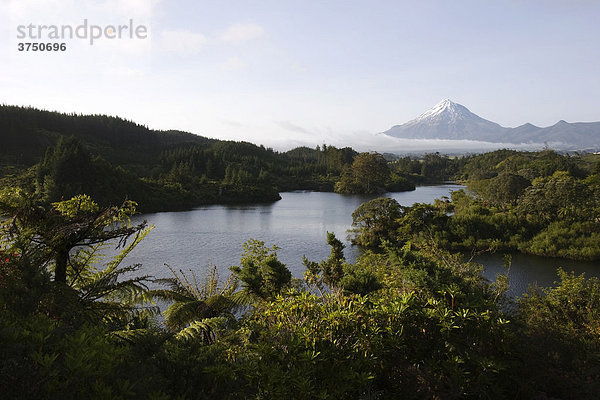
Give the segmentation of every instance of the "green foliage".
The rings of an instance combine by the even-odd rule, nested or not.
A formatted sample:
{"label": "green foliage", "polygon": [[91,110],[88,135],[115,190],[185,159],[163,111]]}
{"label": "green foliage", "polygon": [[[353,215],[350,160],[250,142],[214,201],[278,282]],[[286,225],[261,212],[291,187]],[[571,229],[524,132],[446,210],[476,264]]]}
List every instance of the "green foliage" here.
{"label": "green foliage", "polygon": [[560,280],[555,288],[533,289],[519,301],[519,321],[524,339],[519,345],[519,350],[527,352],[527,357],[523,357],[523,364],[518,372],[522,374],[523,381],[534,382],[534,385],[524,386],[524,397],[536,390],[545,392],[549,397],[587,399],[597,398],[600,389],[598,372],[600,368],[600,282],[596,278],[584,279],[583,275],[577,276],[559,269],[558,274]]}
{"label": "green foliage", "polygon": [[564,338],[587,341],[598,349],[600,344],[600,281],[596,278],[585,279],[584,274],[576,276],[573,272],[568,273],[558,268],[558,276],[560,280],[554,288],[531,289],[528,294],[521,299],[520,304],[524,321],[530,329],[546,330],[549,326],[558,335]]}
{"label": "green foliage", "polygon": [[412,180],[421,183],[425,182],[436,183],[456,179],[458,174],[464,166],[468,159],[468,157],[453,158],[435,153],[426,154],[421,157],[402,157],[390,163],[391,170],[400,176],[408,177]]}
{"label": "green foliage", "polygon": [[531,185],[529,180],[522,176],[508,172],[502,172],[496,177],[489,179],[484,189],[479,191],[483,199],[493,205],[498,206],[503,206],[514,205],[524,193],[526,188]]}
{"label": "green foliage", "polygon": [[210,343],[216,340],[218,329],[222,328],[225,324],[234,320],[233,312],[239,307],[232,295],[238,286],[232,275],[221,287],[216,267],[212,268],[202,283],[198,281],[194,272],[190,270],[190,277],[182,271],[178,272],[169,267],[173,277],[164,279],[158,279],[154,281],[163,285],[167,285],[168,289],[153,289],[148,294],[153,298],[172,302],[163,314],[165,318],[165,325],[175,333],[178,338],[197,339],[206,343]]}
{"label": "green foliage", "polygon": [[[504,368],[500,357],[504,348],[501,342],[502,332],[507,323],[491,301],[481,297],[481,280],[471,286],[454,286],[453,292],[441,296],[435,291],[414,292],[398,290],[403,283],[397,280],[400,275],[391,275],[394,271],[414,268],[404,260],[381,264],[370,272],[387,277],[381,290],[364,297],[351,294],[344,296],[329,292],[320,296],[303,292],[292,292],[281,295],[254,314],[247,324],[258,337],[258,344],[251,346],[252,350],[259,353],[258,369],[266,369],[269,373],[256,376],[256,386],[268,387],[273,396],[293,396],[297,398],[331,397],[338,398],[358,397],[366,393],[378,393],[379,398],[419,398],[437,396],[444,398],[466,395],[478,397],[488,393],[499,393],[500,373]],[[460,282],[464,282],[459,274],[460,268],[449,261],[448,267],[438,263],[430,269],[432,285],[444,287],[444,277],[436,277],[436,269],[441,268]],[[285,383],[297,380],[305,382],[293,395]],[[407,249],[405,257],[415,257],[427,263],[421,254]],[[357,270],[362,264],[363,260],[356,265]]]}
{"label": "green foliage", "polygon": [[447,234],[443,227],[447,226],[449,218],[444,211],[440,210],[437,206],[428,204],[416,203],[411,207],[403,207],[403,214],[397,221],[397,235],[396,239],[390,242],[401,244],[412,241],[430,241],[435,240],[438,242],[445,243]]}
{"label": "green foliage", "polygon": [[152,229],[148,228],[137,232],[133,240],[118,254],[100,268],[95,267],[102,256],[96,257],[96,252],[105,248],[103,244],[97,245],[90,250],[86,249],[78,250],[70,263],[70,267],[67,275],[69,286],[77,291],[80,303],[84,308],[85,312],[93,318],[97,315],[101,315],[104,324],[112,330],[134,329],[147,326],[152,317],[158,313],[158,308],[154,306],[154,302],[149,292],[148,285],[150,281],[150,276],[136,274],[141,268],[140,264],[128,266],[123,266],[123,262],[127,256]]}
{"label": "green foliage", "polygon": [[14,317],[4,312],[1,314],[3,330],[0,331],[2,353],[1,372],[3,377],[0,387],[4,397],[15,399],[42,398],[63,398],[67,399],[88,398],[100,398],[103,394],[117,398],[123,398],[132,394],[128,390],[133,382],[124,377],[127,370],[123,362],[124,352],[106,339],[102,328],[98,326],[86,325],[73,329],[46,316],[38,314],[28,317]]}
{"label": "green foliage", "polygon": [[330,256],[319,265],[322,273],[323,282],[332,288],[338,287],[344,273],[343,268],[345,261],[343,250],[345,246],[340,240],[336,238],[334,232],[327,232],[327,243],[331,248]]}
{"label": "green foliage", "polygon": [[356,156],[351,166],[346,166],[343,171],[340,179],[335,186],[336,193],[362,193],[371,194],[384,192],[386,183],[388,181],[390,174],[389,168],[385,159],[381,154],[375,153],[361,153]]}
{"label": "green foliage", "polygon": [[528,242],[520,247],[522,251],[534,254],[541,254],[553,257],[557,257],[573,259],[594,260],[600,259],[600,224],[592,222],[578,222],[570,223],[566,221],[559,221],[550,224],[543,230]]}
{"label": "green foliage", "polygon": [[304,255],[303,262],[306,268],[304,275],[304,280],[311,291],[320,293],[322,295],[328,290],[333,293],[340,294],[342,289],[344,293],[367,294],[380,288],[380,284],[373,272],[367,269],[346,263],[343,251],[345,245],[331,232],[327,232],[327,243],[331,248],[331,252],[328,258],[319,262],[309,261]]}
{"label": "green foliage", "polygon": [[291,281],[291,273],[284,264],[278,260],[276,252],[278,248],[274,246],[271,248],[266,247],[263,241],[251,239],[243,244],[243,252],[239,266],[233,266],[231,269],[237,279],[241,282],[242,288],[242,295],[248,296],[255,299],[266,300],[271,299],[281,292],[284,288],[288,287]]}
{"label": "green foliage", "polygon": [[216,331],[225,324],[227,318],[219,317],[215,317],[211,318],[206,318],[199,320],[194,320],[187,326],[178,332],[175,337],[178,339],[189,340],[199,340],[204,343],[210,344],[215,342],[217,338]]}
{"label": "green foliage", "polygon": [[391,173],[385,187],[387,191],[392,192],[398,192],[415,190],[415,185],[409,178],[399,175],[395,173]]}
{"label": "green foliage", "polygon": [[[122,266],[124,259],[150,230],[143,227],[127,228],[126,232],[134,237],[127,245],[123,242],[124,249],[100,268],[101,254],[110,239],[126,237],[113,234],[120,229],[116,224],[122,222],[128,227],[128,215],[135,208],[130,204],[121,209],[101,210],[88,196],[80,196],[45,208],[27,201],[18,190],[12,193],[3,193],[0,204],[3,214],[12,218],[3,221],[2,229],[1,252],[7,256],[0,264],[0,278],[4,286],[0,292],[0,361],[2,378],[0,388],[8,398],[128,398],[135,394],[137,386],[144,386],[149,378],[143,372],[136,377],[136,363],[131,356],[130,350],[114,342],[111,333],[118,331],[145,331],[152,327],[152,320],[156,310],[147,294],[148,276],[135,276],[141,265]],[[51,281],[51,270],[55,268],[55,244],[64,242],[77,244],[69,251],[65,272],[65,280]],[[52,234],[42,231],[44,227],[51,229]]]}
{"label": "green foliage", "polygon": [[[453,192],[451,201],[437,201],[432,205],[417,204],[402,209],[402,215],[394,219],[384,231],[392,234],[386,237],[379,232],[373,237],[385,239],[394,244],[399,244],[409,241],[434,241],[446,249],[473,252],[492,250],[519,251],[544,256],[591,260],[600,259],[600,245],[598,241],[600,201],[600,187],[595,181],[594,168],[578,157],[562,156],[551,151],[533,153],[503,150],[463,159],[463,176],[468,176],[468,192],[462,191]],[[373,231],[355,229],[355,242],[367,247],[375,248],[380,244],[365,234]],[[360,226],[360,222],[355,219],[354,224]]]}
{"label": "green foliage", "polygon": [[48,205],[32,199],[22,190],[5,190],[0,193],[0,216],[8,218],[0,225],[4,239],[21,252],[29,248],[36,247],[49,260],[53,260],[55,281],[67,283],[67,272],[72,250],[83,247],[87,247],[117,239],[117,247],[125,245],[127,239],[145,228],[145,222],[137,226],[131,226],[129,217],[135,210],[136,203],[127,200],[121,207],[100,208],[87,195],[78,195],[69,200]]}
{"label": "green foliage", "polygon": [[374,292],[382,288],[382,284],[377,277],[374,271],[359,264],[345,264],[342,279],[340,280],[340,284],[346,294],[366,295],[372,292]]}
{"label": "green foliage", "polygon": [[553,221],[558,217],[572,222],[586,217],[592,202],[596,201],[583,181],[575,178],[564,171],[559,171],[548,177],[534,180],[532,185],[525,193],[522,200],[519,204],[519,210],[523,213],[528,214],[537,219],[547,223]]}
{"label": "green foliage", "polygon": [[368,248],[376,248],[381,245],[384,241],[390,241],[396,239],[396,231],[399,227],[398,220],[403,214],[404,208],[399,205],[394,199],[386,198],[378,198],[361,204],[352,214],[352,224],[353,228],[351,232],[353,232],[352,243]]}

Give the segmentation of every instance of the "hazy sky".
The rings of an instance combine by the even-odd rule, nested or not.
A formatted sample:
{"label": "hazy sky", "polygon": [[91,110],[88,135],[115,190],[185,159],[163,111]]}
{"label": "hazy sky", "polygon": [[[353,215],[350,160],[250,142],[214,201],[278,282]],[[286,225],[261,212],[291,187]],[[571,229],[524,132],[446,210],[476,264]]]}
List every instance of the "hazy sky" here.
{"label": "hazy sky", "polygon": [[[367,147],[372,134],[412,119],[442,99],[451,98],[482,117],[512,128],[527,122],[540,126],[552,125],[561,118],[570,122],[600,120],[600,1],[549,1],[374,1],[302,1],[82,0],[0,0],[0,102],[68,112],[118,115],[157,129],[179,129],[211,137],[242,139],[282,148],[301,143],[344,143]],[[136,25],[145,24],[150,32],[146,39],[100,39],[93,45],[82,39],[66,39],[66,52],[46,53],[18,52],[17,25],[81,25],[84,19],[99,26],[127,24],[131,18]]]}

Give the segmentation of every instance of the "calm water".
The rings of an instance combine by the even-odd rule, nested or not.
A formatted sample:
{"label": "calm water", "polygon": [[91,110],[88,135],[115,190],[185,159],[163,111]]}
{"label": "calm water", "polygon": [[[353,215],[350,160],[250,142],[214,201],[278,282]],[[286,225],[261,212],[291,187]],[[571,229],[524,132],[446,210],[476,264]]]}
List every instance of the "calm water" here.
{"label": "calm water", "polygon": [[[590,262],[561,259],[553,259],[531,255],[521,254],[512,254],[512,264],[509,271],[509,278],[510,286],[507,294],[513,297],[519,296],[526,292],[530,285],[547,286],[553,286],[558,279],[556,272],[557,268],[562,268],[566,271],[572,271],[578,274],[585,273],[585,277],[600,277],[600,262]],[[486,254],[475,258],[475,261],[484,265],[485,269],[484,276],[489,279],[494,280],[498,273],[506,273],[506,268],[504,265],[504,256],[500,254]]]}
{"label": "calm water", "polygon": [[[273,203],[246,205],[218,205],[201,207],[190,211],[147,214],[136,218],[146,220],[156,227],[128,257],[129,263],[143,263],[144,272],[159,277],[171,276],[164,263],[176,269],[193,270],[200,275],[204,274],[210,265],[216,265],[223,279],[229,274],[228,267],[239,262],[243,243],[250,238],[264,241],[268,246],[277,245],[279,259],[287,265],[295,277],[301,277],[304,270],[301,257],[306,254],[311,260],[318,261],[328,256],[329,248],[326,243],[326,232],[335,232],[336,236],[347,244],[346,256],[350,261],[356,258],[358,250],[347,242],[347,231],[352,223],[351,213],[363,202],[374,197],[314,192],[290,192],[281,194],[282,200]],[[551,284],[555,279],[554,266],[562,265],[590,275],[600,275],[600,266],[596,263],[581,263],[515,256],[510,271],[512,296],[520,294],[535,280],[541,285]],[[388,193],[402,205],[411,205],[417,202],[430,202],[462,187],[446,183],[446,185],[422,186],[411,192]],[[493,278],[502,270],[502,255],[491,255],[479,259],[486,267],[486,277]]]}

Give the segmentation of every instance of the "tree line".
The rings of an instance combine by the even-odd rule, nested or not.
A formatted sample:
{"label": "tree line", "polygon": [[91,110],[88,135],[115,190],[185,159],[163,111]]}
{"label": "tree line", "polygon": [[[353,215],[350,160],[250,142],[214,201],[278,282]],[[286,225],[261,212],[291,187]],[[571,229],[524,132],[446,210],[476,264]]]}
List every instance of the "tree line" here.
{"label": "tree line", "polygon": [[415,184],[404,177],[389,171],[387,165],[376,181],[364,187],[351,182],[361,182],[361,177],[352,175],[352,171],[358,171],[360,160],[382,156],[365,153],[354,163],[358,153],[349,147],[341,148],[325,145],[314,148],[300,147],[283,153],[250,143],[211,139],[180,131],[156,131],[116,116],[63,114],[23,107],[0,106],[0,135],[3,145],[0,149],[0,187],[20,186],[50,201],[55,201],[83,193],[89,194],[102,205],[117,205],[126,199],[135,199],[143,212],[184,209],[203,204],[239,202],[264,202],[278,200],[280,191],[299,190],[339,191],[345,193],[373,193],[385,190],[412,190]]}
{"label": "tree line", "polygon": [[402,207],[397,203],[388,199],[378,199],[362,205],[355,213],[355,242],[366,247],[378,246],[385,240],[404,242],[413,241],[434,241],[448,250],[472,252],[491,250],[516,251],[544,256],[589,260],[600,260],[600,158],[596,155],[578,156],[561,155],[549,150],[538,152],[522,152],[502,150],[459,160],[463,165],[456,176],[467,185],[467,189],[453,192],[450,198],[439,199],[432,204],[417,204],[411,207]]}

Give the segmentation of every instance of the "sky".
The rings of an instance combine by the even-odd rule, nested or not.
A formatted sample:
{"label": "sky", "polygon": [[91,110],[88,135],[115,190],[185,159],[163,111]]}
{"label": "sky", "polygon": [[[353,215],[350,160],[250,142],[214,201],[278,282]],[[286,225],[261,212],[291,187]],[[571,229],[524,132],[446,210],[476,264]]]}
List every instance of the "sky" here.
{"label": "sky", "polygon": [[[210,137],[250,141],[283,150],[299,145],[333,144],[354,146],[363,151],[386,145],[378,133],[414,118],[446,97],[465,106],[478,115],[510,128],[527,122],[546,127],[562,119],[569,122],[600,121],[600,2],[583,0],[474,1],[282,0],[211,1],[183,0],[0,0],[0,103],[76,113],[116,115],[156,129],[178,129]],[[143,25],[148,32],[145,38],[98,39],[91,45],[88,37],[46,41],[67,43],[65,52],[18,52],[18,43],[45,40],[17,38],[19,25],[81,26],[84,22],[101,27],[126,24]]]}

